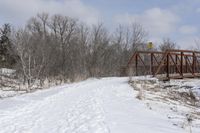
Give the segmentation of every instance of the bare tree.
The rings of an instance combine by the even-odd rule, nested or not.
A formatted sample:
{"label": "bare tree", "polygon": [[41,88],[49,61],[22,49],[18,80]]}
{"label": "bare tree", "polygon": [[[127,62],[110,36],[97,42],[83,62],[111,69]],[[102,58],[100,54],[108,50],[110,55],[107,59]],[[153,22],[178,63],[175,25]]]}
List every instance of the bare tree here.
{"label": "bare tree", "polygon": [[99,76],[103,75],[103,70],[105,66],[104,64],[105,62],[106,55],[106,51],[108,47],[109,43],[109,36],[107,31],[101,22],[100,24],[96,25],[95,25],[92,27],[90,44],[90,51],[89,55],[90,59],[88,66],[88,69],[90,73],[90,76]]}
{"label": "bare tree", "polygon": [[37,54],[40,53],[39,49],[35,50],[37,49],[34,46],[34,42],[33,44],[32,38],[29,32],[25,30],[21,30],[17,32],[15,37],[14,40],[15,48],[16,52],[19,57],[19,65],[18,71],[22,71],[25,81],[27,81],[28,85],[28,91],[35,82],[41,76],[41,72],[44,64],[44,59],[45,59],[43,54]]}
{"label": "bare tree", "polygon": [[62,79],[67,79],[65,78],[69,76],[68,73],[70,70],[70,66],[66,65],[69,64],[71,61],[70,57],[71,59],[70,52],[71,52],[70,47],[72,46],[71,41],[73,39],[77,26],[77,21],[74,19],[67,17],[59,15],[54,15],[51,22],[50,27],[53,31],[54,33],[55,39],[58,39],[57,43],[59,44],[60,50],[60,55],[61,67],[61,71]]}
{"label": "bare tree", "polygon": [[121,65],[126,64],[133,51],[144,49],[144,43],[146,40],[147,34],[140,24],[134,23],[128,26],[119,26],[114,33],[109,33],[102,23],[90,27],[85,24],[80,22],[76,19],[60,15],[56,15],[50,16],[46,13],[41,13],[36,16],[31,18],[23,29],[17,31],[12,39],[15,47],[18,58],[16,69],[23,76],[29,87],[31,87],[36,81],[40,81],[42,86],[44,79],[55,79],[59,78],[61,82],[80,80],[90,76],[94,77],[105,76],[115,76],[119,75]]}
{"label": "bare tree", "polygon": [[159,45],[159,49],[162,51],[164,51],[168,49],[174,49],[178,48],[177,44],[169,39],[170,38],[163,39],[163,42]]}
{"label": "bare tree", "polygon": [[137,23],[133,23],[131,26],[131,32],[130,30],[131,34],[129,35],[131,35],[130,40],[132,52],[133,51],[140,49],[144,49],[145,48],[144,43],[146,42],[146,38],[148,34],[147,33],[144,29],[142,25]]}
{"label": "bare tree", "polygon": [[37,14],[37,16],[40,20],[42,24],[43,28],[44,37],[47,37],[47,27],[49,14],[47,13],[43,13],[41,14]]}
{"label": "bare tree", "polygon": [[0,67],[5,67],[12,68],[16,62],[15,58],[15,54],[13,52],[13,46],[11,40],[11,25],[9,24],[5,24],[1,27],[3,28],[0,28]]}
{"label": "bare tree", "polygon": [[195,49],[200,51],[200,42],[199,44],[200,40],[198,40],[200,39],[196,40],[195,41],[196,46]]}

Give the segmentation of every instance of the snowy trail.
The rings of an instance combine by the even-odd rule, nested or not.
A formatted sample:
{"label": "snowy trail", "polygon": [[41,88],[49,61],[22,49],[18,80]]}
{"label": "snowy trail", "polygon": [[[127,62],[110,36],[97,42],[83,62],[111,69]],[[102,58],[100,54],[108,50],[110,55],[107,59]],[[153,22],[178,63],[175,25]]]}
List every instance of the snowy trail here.
{"label": "snowy trail", "polygon": [[133,89],[127,84],[127,78],[106,78],[100,80],[92,79],[78,83],[56,87],[47,90],[39,91],[35,93],[2,100],[0,102],[0,133],[71,133],[143,133],[147,131],[149,133],[184,133],[183,129],[173,126],[166,117],[157,113],[147,109],[145,105],[135,98]]}

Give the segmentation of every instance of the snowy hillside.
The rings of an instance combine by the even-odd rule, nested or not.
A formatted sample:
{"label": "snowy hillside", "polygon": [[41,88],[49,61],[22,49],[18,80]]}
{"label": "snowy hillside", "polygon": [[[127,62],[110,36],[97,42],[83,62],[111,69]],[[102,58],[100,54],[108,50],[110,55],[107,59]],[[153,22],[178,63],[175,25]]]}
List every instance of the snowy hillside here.
{"label": "snowy hillside", "polygon": [[[179,119],[181,112],[177,111],[178,114],[171,112],[168,108],[170,104],[165,108],[162,103],[156,103],[152,101],[148,101],[138,100],[136,97],[138,92],[131,87],[128,83],[128,78],[105,78],[103,79],[91,79],[78,83],[51,88],[50,89],[37,92],[0,100],[0,132],[3,133],[72,133],[147,133],[189,133],[188,128],[183,128],[175,123],[177,121],[184,122],[184,116],[182,121]],[[199,120],[195,121],[196,125],[192,129],[193,133],[200,133]],[[182,106],[177,105],[177,110],[185,110]],[[168,118],[172,116],[177,118],[172,120]]]}

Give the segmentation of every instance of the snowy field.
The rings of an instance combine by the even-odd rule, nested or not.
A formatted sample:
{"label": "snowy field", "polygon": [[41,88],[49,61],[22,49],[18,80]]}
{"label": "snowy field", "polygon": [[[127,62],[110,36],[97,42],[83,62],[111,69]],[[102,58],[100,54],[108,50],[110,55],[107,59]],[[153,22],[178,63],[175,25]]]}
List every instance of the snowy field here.
{"label": "snowy field", "polygon": [[[185,123],[185,113],[195,109],[180,104],[161,101],[157,101],[154,94],[145,92],[146,98],[142,100],[137,99],[138,92],[128,84],[128,78],[105,78],[103,79],[91,79],[77,83],[69,84],[51,88],[47,90],[43,90],[28,94],[24,94],[20,96],[16,96],[11,98],[7,98],[0,100],[0,133],[189,133],[189,128],[187,125],[183,128],[181,125]],[[192,129],[192,133],[200,133],[200,121],[197,117],[190,127]],[[199,82],[197,79],[196,88]],[[184,82],[184,84],[190,84],[191,82],[188,83]]]}

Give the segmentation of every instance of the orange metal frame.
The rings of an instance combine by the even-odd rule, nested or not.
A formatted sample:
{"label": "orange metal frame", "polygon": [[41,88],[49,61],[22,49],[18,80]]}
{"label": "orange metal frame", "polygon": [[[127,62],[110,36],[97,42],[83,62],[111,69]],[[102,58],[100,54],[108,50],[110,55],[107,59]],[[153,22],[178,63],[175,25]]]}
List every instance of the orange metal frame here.
{"label": "orange metal frame", "polygon": [[130,59],[126,67],[126,72],[131,70],[132,68],[132,70],[136,76],[141,75],[153,75],[154,77],[159,76],[161,76],[167,79],[174,78],[184,78],[189,77],[191,78],[196,77],[200,77],[200,52],[198,51],[184,50],[178,50],[174,49],[172,50],[166,50],[165,52],[151,51],[136,51]]}

